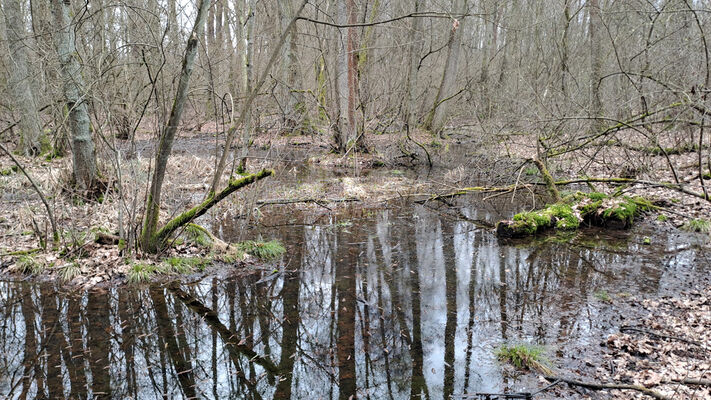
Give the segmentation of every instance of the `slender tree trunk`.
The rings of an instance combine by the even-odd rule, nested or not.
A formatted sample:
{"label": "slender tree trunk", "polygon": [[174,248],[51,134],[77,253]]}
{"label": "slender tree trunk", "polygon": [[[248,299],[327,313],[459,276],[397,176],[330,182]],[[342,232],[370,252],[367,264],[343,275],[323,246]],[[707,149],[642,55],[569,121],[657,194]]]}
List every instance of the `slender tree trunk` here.
{"label": "slender tree trunk", "polygon": [[481,99],[481,107],[487,118],[491,116],[491,108],[493,104],[491,97],[491,80],[489,75],[491,62],[497,53],[498,39],[499,5],[495,2],[493,5],[494,9],[491,23],[487,23],[484,30],[486,39],[482,60],[482,65],[480,77]]}
{"label": "slender tree trunk", "polygon": [[[423,127],[433,132],[440,132],[444,126],[449,110],[449,106],[448,102],[456,93],[455,87],[461,50],[461,45],[462,29],[460,20],[455,19],[449,36],[448,46],[448,53],[444,71],[441,82],[433,107],[428,116]],[[452,7],[452,12],[456,14],[463,14],[466,7],[466,0],[453,0]]]}
{"label": "slender tree trunk", "polygon": [[97,175],[96,168],[95,148],[90,128],[88,109],[79,59],[75,46],[75,28],[71,23],[71,5],[69,0],[51,0],[56,29],[55,38],[55,44],[59,59],[65,99],[69,116],[73,157],[73,177],[78,190],[88,190],[92,187]]}
{"label": "slender tree trunk", "polygon": [[[255,17],[256,0],[244,0],[244,10],[240,21],[242,38],[241,67],[242,71],[241,75],[242,79],[242,96],[246,98],[252,92],[253,72],[254,38],[253,36]],[[252,128],[251,110],[248,110],[244,118],[242,130],[242,137],[240,161],[240,168],[242,171],[246,170],[246,159],[252,136],[251,134]]]}
{"label": "slender tree trunk", "polygon": [[571,0],[564,0],[563,9],[563,21],[564,27],[562,36],[560,54],[561,52],[561,63],[560,67],[561,71],[561,90],[564,97],[567,98],[567,91],[566,78],[569,73],[569,37],[571,18]]}
{"label": "slender tree trunk", "polygon": [[[603,107],[600,90],[602,75],[602,46],[601,42],[602,38],[600,29],[602,24],[599,0],[588,0],[589,14],[590,12],[589,23],[589,31],[591,55],[591,104],[590,115],[595,118],[600,118],[603,114]],[[599,121],[594,124],[593,129],[597,130],[600,126],[601,122]]]}
{"label": "slender tree trunk", "polygon": [[25,42],[28,36],[25,29],[24,16],[22,12],[20,0],[6,0],[3,9],[5,21],[6,37],[8,42],[9,52],[6,57],[6,62],[9,73],[9,79],[8,86],[17,109],[22,116],[19,122],[20,134],[20,151],[27,156],[36,155],[40,152],[39,140],[41,133],[41,123],[32,88],[32,80],[28,65],[27,46]]}
{"label": "slender tree trunk", "polygon": [[141,245],[145,251],[153,252],[157,250],[159,244],[156,239],[161,199],[161,192],[168,160],[172,151],[172,147],[187,98],[190,78],[192,73],[197,52],[198,42],[204,23],[210,0],[200,0],[198,11],[193,29],[187,43],[177,90],[168,123],[162,130],[159,146],[156,156],[155,164],[144,219],[144,224],[141,236]]}
{"label": "slender tree trunk", "polygon": [[[284,46],[284,51],[282,59],[282,72],[285,80],[286,92],[286,103],[283,117],[284,129],[290,132],[299,127],[305,116],[305,108],[304,99],[299,88],[299,67],[297,53],[297,28],[294,24],[289,33],[289,39]],[[294,10],[291,0],[283,0],[278,2],[279,9],[280,23],[282,31],[286,30],[294,16]]]}
{"label": "slender tree trunk", "polygon": [[[345,29],[345,38],[341,29],[341,36],[337,39],[338,47],[336,65],[336,88],[338,103],[337,130],[335,139],[337,149],[341,152],[346,152],[349,148],[356,146],[357,134],[355,116],[357,75],[356,28],[349,27]],[[339,25],[353,24],[357,23],[357,11],[354,0],[338,0],[337,16]]]}
{"label": "slender tree trunk", "polygon": [[[413,18],[411,22],[410,31],[408,35],[408,61],[407,84],[407,103],[405,121],[409,126],[414,127],[417,123],[418,118],[417,113],[417,98],[416,94],[418,77],[420,54],[422,46],[419,40],[422,22],[423,18]],[[413,0],[415,13],[420,11],[421,0]]]}

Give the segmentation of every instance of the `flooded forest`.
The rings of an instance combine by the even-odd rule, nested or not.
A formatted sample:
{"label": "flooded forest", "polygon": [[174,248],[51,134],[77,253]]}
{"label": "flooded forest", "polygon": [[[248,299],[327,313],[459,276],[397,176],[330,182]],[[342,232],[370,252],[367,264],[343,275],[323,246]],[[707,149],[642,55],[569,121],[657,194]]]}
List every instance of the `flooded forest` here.
{"label": "flooded forest", "polygon": [[87,0],[0,0],[0,361],[0,399],[711,399],[711,5],[707,0]]}

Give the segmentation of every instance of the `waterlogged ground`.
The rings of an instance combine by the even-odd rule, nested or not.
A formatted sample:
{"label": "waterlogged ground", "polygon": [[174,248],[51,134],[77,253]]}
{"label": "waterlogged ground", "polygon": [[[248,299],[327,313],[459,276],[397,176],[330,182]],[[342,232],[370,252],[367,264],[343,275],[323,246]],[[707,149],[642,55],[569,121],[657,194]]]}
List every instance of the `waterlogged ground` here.
{"label": "waterlogged ground", "polygon": [[[278,238],[288,247],[287,255],[271,269],[238,279],[214,277],[192,284],[122,287],[67,294],[50,285],[0,282],[0,396],[10,398],[176,398],[321,399],[342,398],[402,399],[422,396],[437,399],[508,390],[530,391],[543,386],[534,374],[519,374],[498,362],[492,352],[503,343],[541,343],[558,369],[572,372],[590,362],[600,344],[626,317],[608,303],[621,299],[646,299],[673,292],[680,285],[707,278],[710,264],[700,238],[644,224],[625,232],[586,231],[567,238],[554,237],[524,242],[505,242],[466,219],[494,221],[514,210],[511,205],[493,206],[470,197],[458,211],[404,202],[377,209],[347,208],[340,211],[297,212],[287,206],[266,209],[259,232],[266,238]],[[229,218],[218,228],[226,239],[238,236]],[[539,398],[558,398],[562,392],[549,392]],[[643,245],[645,235],[651,237],[651,245]]]}

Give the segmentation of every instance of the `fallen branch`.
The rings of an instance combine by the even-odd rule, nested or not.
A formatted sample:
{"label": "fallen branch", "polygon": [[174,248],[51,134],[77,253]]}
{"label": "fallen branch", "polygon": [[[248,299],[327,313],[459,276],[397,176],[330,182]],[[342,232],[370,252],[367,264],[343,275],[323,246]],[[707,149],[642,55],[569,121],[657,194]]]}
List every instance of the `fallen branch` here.
{"label": "fallen branch", "polygon": [[678,341],[697,346],[704,347],[701,343],[683,338],[679,337],[671,336],[666,335],[643,329],[632,326],[620,326],[620,332],[636,332],[641,333],[658,338],[662,339],[666,339]]}
{"label": "fallen branch", "polygon": [[33,254],[42,251],[42,248],[34,248],[32,249],[22,250],[4,253],[0,254],[0,257],[13,256],[20,256]]}
{"label": "fallen branch", "polygon": [[259,200],[255,203],[258,205],[282,205],[302,203],[337,203],[356,202],[360,202],[361,200],[357,198],[347,198],[329,199],[307,198],[302,198],[300,199],[271,199]]}
{"label": "fallen branch", "polygon": [[707,379],[673,379],[669,382],[674,383],[679,383],[687,385],[706,386],[711,386],[711,380]]}
{"label": "fallen branch", "polygon": [[569,385],[570,386],[576,386],[594,390],[635,390],[657,399],[664,400],[668,400],[672,399],[656,391],[646,388],[642,386],[626,384],[606,383],[583,382],[556,376],[546,376],[545,379],[549,381],[560,381]]}
{"label": "fallen branch", "polygon": [[162,248],[174,232],[183,226],[193,221],[207,212],[207,211],[232,193],[244,187],[274,174],[274,170],[267,170],[265,169],[255,174],[252,174],[242,178],[230,180],[227,187],[217,194],[212,194],[204,201],[200,204],[172,219],[150,239],[151,242],[149,248]]}
{"label": "fallen branch", "polygon": [[[626,178],[604,178],[592,177],[590,178],[584,178],[556,181],[553,184],[557,186],[564,186],[576,184],[591,183],[624,184],[636,184],[653,187],[661,187],[677,191],[688,195],[706,200],[711,202],[711,196],[707,197],[702,193],[696,192],[674,183],[666,182],[658,182]],[[471,187],[461,188],[449,193],[436,195],[432,195],[426,199],[417,201],[418,203],[422,203],[432,200],[437,200],[475,193],[492,193],[511,192],[518,187],[543,186],[547,186],[547,184],[542,182],[535,182],[522,185],[511,185],[504,187]]]}

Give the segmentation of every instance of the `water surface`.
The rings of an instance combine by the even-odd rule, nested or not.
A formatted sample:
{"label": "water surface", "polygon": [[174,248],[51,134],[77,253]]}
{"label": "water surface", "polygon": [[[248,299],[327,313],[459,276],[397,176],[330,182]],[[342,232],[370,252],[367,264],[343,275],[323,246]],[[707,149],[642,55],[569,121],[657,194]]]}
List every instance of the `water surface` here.
{"label": "water surface", "polygon": [[[581,351],[598,343],[619,322],[609,315],[609,306],[598,298],[603,291],[613,298],[628,296],[643,299],[679,284],[680,277],[707,276],[709,263],[702,249],[679,234],[647,227],[611,234],[592,230],[571,238],[550,237],[528,242],[504,242],[468,220],[493,220],[510,211],[463,206],[457,220],[422,205],[407,204],[372,210],[352,208],[336,213],[303,214],[277,207],[262,220],[271,226],[258,229],[265,238],[279,238],[289,248],[285,257],[273,267],[245,278],[212,277],[193,284],[111,288],[82,293],[64,293],[52,285],[0,282],[0,311],[5,315],[0,330],[0,395],[9,398],[166,398],[329,399],[342,398],[403,399],[421,396],[434,399],[507,389],[522,390],[536,386],[535,378],[521,379],[498,363],[492,351],[502,343],[538,343],[546,345],[552,358]],[[222,221],[221,232],[228,238],[237,236],[230,221]],[[642,245],[645,234],[653,237],[651,247]]]}

